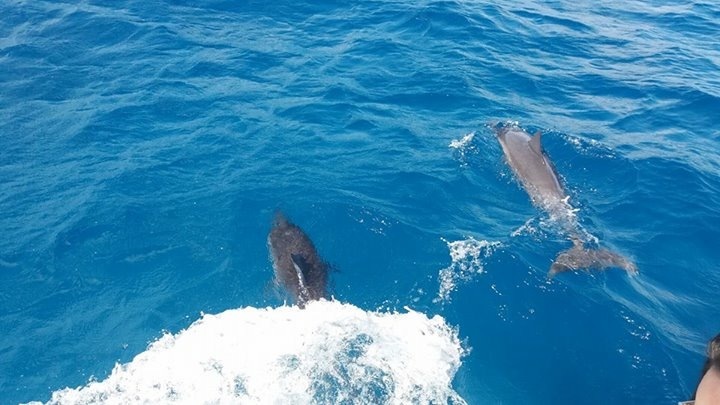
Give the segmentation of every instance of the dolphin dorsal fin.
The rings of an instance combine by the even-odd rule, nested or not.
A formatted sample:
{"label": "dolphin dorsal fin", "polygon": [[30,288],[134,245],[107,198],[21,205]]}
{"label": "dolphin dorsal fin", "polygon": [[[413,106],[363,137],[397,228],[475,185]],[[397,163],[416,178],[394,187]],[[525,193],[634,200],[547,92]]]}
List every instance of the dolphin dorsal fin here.
{"label": "dolphin dorsal fin", "polygon": [[305,288],[305,276],[306,270],[308,266],[307,262],[304,257],[298,254],[293,253],[291,255],[291,259],[294,268],[297,274],[299,284],[301,288]]}
{"label": "dolphin dorsal fin", "polygon": [[531,150],[540,156],[542,156],[541,136],[541,132],[537,131],[533,137],[528,141],[529,147],[530,145]]}

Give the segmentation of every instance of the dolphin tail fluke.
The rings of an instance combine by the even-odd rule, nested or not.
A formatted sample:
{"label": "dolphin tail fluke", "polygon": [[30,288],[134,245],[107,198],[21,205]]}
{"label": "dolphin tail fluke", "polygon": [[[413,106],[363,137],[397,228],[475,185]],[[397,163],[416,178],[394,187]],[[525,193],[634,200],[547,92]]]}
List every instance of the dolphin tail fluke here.
{"label": "dolphin tail fluke", "polygon": [[626,270],[629,274],[636,274],[638,270],[636,265],[633,262],[619,254],[606,249],[590,249],[586,248],[580,243],[576,243],[573,247],[560,253],[552,265],[548,276],[551,277],[558,273],[569,270],[588,269],[603,270],[609,268],[618,268]]}

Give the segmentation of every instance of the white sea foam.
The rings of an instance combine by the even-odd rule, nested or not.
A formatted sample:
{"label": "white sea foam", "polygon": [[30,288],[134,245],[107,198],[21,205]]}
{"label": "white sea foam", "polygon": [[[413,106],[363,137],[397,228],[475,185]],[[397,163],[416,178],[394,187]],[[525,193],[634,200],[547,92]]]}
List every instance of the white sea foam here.
{"label": "white sea foam", "polygon": [[535,236],[539,234],[538,224],[538,219],[534,217],[529,219],[522,225],[516,229],[511,233],[511,237],[516,237],[526,235],[531,236]]}
{"label": "white sea foam", "polygon": [[570,202],[570,197],[566,196],[562,199],[547,199],[536,203],[544,212],[543,216],[532,218],[511,233],[512,238],[523,235],[536,236],[542,235],[540,231],[548,230],[554,232],[558,232],[573,240],[577,239],[584,243],[599,244],[599,239],[582,226],[578,221],[580,209],[573,206]]}
{"label": "white sea foam", "polygon": [[590,155],[605,158],[617,158],[613,150],[605,146],[600,142],[591,138],[581,138],[569,135],[564,135],[563,138],[577,151],[585,155]]}
{"label": "white sea foam", "polygon": [[460,139],[452,140],[450,144],[449,145],[450,148],[458,149],[462,149],[464,148],[471,143],[474,138],[476,132],[472,132],[465,135],[461,138]]}
{"label": "white sea foam", "polygon": [[500,242],[492,242],[484,240],[477,240],[472,237],[466,239],[452,242],[443,239],[447,244],[452,263],[449,266],[440,270],[439,275],[439,290],[437,300],[441,302],[449,302],[451,293],[457,288],[459,282],[466,282],[472,279],[475,275],[480,274],[484,271],[484,259],[488,258],[499,246],[501,246]]}
{"label": "white sea foam", "polygon": [[365,311],[352,305],[331,301],[311,302],[303,311],[295,307],[234,309],[215,315],[205,315],[185,330],[175,334],[166,334],[127,364],[117,364],[107,378],[75,389],[67,388],[53,393],[49,404],[246,404],[426,403],[444,403],[465,404],[464,400],[452,389],[451,383],[464,354],[456,329],[448,326],[443,318],[437,315],[431,318],[407,308],[405,313],[388,313]]}
{"label": "white sea foam", "polygon": [[476,133],[472,132],[465,135],[459,139],[455,139],[450,142],[449,147],[455,150],[456,157],[464,168],[467,164],[467,158],[468,154],[475,152],[476,148],[473,143]]}

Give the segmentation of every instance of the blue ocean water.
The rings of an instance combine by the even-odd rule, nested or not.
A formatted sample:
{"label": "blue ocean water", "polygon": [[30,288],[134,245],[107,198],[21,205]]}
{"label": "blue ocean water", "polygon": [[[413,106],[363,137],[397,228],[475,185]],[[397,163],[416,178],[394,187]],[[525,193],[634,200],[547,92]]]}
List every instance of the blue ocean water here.
{"label": "blue ocean water", "polygon": [[[208,402],[232,394],[248,402],[304,403],[303,389],[271,386],[270,393],[252,394],[250,386],[272,372],[248,360],[233,362],[245,346],[258,353],[288,345],[280,377],[307,369],[314,402],[380,402],[527,403],[670,403],[690,397],[698,378],[705,342],[720,330],[720,44],[720,7],[713,2],[523,1],[242,2],[224,1],[5,1],[0,2],[0,373],[0,404],[25,402],[94,403],[81,390],[96,380],[102,392],[93,401],[111,403],[117,379],[129,375],[152,388],[155,378],[168,377],[166,402],[190,403],[185,384],[205,378],[202,370],[175,377],[166,363],[140,360],[160,354],[159,345],[188,363],[227,334],[238,338],[227,349],[196,361],[216,370],[237,367],[233,391],[206,394]],[[568,190],[580,224],[603,245],[633,258],[640,271],[635,277],[616,270],[545,275],[556,254],[572,245],[545,214],[534,206],[505,163],[491,125],[511,121],[531,132],[544,131],[544,146]],[[274,287],[266,240],[274,212],[280,209],[303,228],[333,268],[331,293],[341,304],[297,310],[282,307],[286,297]],[[336,327],[318,335],[303,335],[303,326],[327,315]],[[337,366],[362,358],[377,360],[353,371]],[[404,359],[401,368],[381,361],[388,351]],[[326,349],[340,360],[323,369],[320,359]],[[343,385],[359,375],[367,378],[365,387]],[[416,396],[394,396],[408,385]],[[293,350],[296,338],[309,345]],[[114,374],[115,363],[130,366]],[[461,345],[461,364],[454,358]]]}

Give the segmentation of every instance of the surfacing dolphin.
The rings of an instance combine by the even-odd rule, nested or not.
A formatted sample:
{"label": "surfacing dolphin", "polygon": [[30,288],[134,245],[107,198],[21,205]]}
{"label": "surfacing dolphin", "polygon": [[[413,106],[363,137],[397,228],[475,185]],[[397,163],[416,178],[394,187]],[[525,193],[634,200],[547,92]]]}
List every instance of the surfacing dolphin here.
{"label": "surfacing dolphin", "polygon": [[507,162],[531,198],[532,202],[549,213],[551,217],[562,225],[569,235],[574,246],[570,249],[560,253],[554,261],[548,274],[551,277],[560,272],[579,269],[603,269],[613,267],[621,268],[631,273],[637,273],[637,266],[625,257],[606,249],[589,249],[585,247],[574,211],[568,202],[569,198],[561,185],[554,168],[541,146],[541,135],[539,131],[532,137],[521,128],[511,125],[506,125],[496,130],[497,137],[505,155]]}
{"label": "surfacing dolphin", "polygon": [[268,245],[272,260],[277,283],[283,286],[291,295],[300,308],[303,308],[308,301],[317,300],[326,296],[328,265],[321,259],[309,237],[296,225],[292,223],[281,213],[277,211],[268,238]]}

